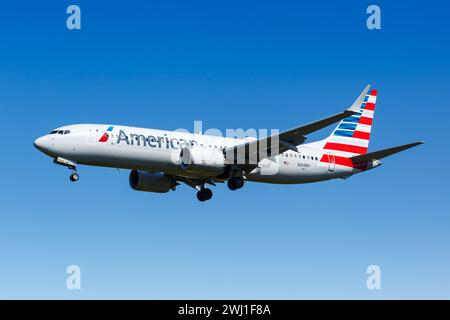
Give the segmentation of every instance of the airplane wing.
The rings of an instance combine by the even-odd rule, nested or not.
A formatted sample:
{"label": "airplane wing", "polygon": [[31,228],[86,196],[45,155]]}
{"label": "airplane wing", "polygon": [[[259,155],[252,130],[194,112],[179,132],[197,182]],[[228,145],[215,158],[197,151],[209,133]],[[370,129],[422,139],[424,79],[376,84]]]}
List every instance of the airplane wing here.
{"label": "airplane wing", "polygon": [[263,159],[278,155],[290,149],[297,152],[297,146],[305,142],[307,134],[317,131],[352,115],[359,111],[366,95],[370,88],[368,84],[352,105],[352,106],[340,113],[285,131],[278,134],[252,141],[229,148],[225,149],[225,158],[230,162],[242,166],[247,173],[257,167],[257,163]]}
{"label": "airplane wing", "polygon": [[420,141],[412,143],[403,145],[390,148],[364,154],[352,157],[351,158],[351,159],[353,163],[364,162],[374,160],[378,160],[383,158],[394,154],[408,149],[424,143],[423,141]]}

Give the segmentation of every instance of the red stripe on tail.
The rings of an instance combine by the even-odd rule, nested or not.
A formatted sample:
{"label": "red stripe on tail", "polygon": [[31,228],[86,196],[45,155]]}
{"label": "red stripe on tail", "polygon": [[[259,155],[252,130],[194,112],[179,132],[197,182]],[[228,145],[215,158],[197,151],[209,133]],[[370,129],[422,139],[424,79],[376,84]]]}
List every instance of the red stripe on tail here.
{"label": "red stripe on tail", "polygon": [[375,109],[375,104],[370,102],[367,102],[365,105],[364,110],[374,111]]}
{"label": "red stripe on tail", "polygon": [[368,125],[372,125],[373,120],[371,119],[373,118],[364,117],[362,117],[360,118],[358,123],[361,124]]}
{"label": "red stripe on tail", "polygon": [[353,136],[351,137],[356,138],[367,140],[371,139],[370,138],[370,133],[368,132],[358,131],[354,131]]}
{"label": "red stripe on tail", "polygon": [[327,142],[324,147],[324,149],[334,150],[347,152],[359,154],[363,154],[367,153],[368,148],[364,147],[357,146],[337,143]]}

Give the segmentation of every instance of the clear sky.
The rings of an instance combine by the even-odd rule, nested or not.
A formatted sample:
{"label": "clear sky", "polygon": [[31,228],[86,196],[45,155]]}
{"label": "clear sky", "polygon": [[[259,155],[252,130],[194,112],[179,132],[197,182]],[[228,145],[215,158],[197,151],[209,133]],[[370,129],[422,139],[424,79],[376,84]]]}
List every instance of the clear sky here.
{"label": "clear sky", "polygon": [[[194,299],[233,298],[260,299],[333,298],[450,298],[450,237],[449,172],[446,161],[450,156],[447,131],[450,114],[450,7],[447,1],[165,1],[130,1],[123,2],[74,0],[70,1],[2,1],[0,13],[0,104],[2,119],[2,155],[0,159],[0,298],[163,298]],[[128,171],[104,168],[79,167],[80,182],[70,184],[67,169],[54,165],[50,159],[33,148],[32,140],[58,126],[77,123],[119,124],[164,129],[193,128],[193,120],[202,120],[205,128],[288,128],[338,112],[350,105],[368,82],[379,90],[370,151],[423,139],[424,145],[384,160],[383,166],[350,179],[307,185],[282,186],[248,183],[242,191],[230,192],[223,184],[214,188],[214,200],[199,204],[192,189],[182,185],[176,192],[160,195],[132,191],[128,185]],[[72,3],[81,6],[82,30],[70,31],[66,28],[66,7]],[[369,31],[366,27],[366,6],[376,3],[381,7],[382,30]],[[374,263],[382,269],[382,290],[369,291],[366,287],[366,268]],[[73,264],[82,267],[81,291],[66,290],[66,267]],[[332,127],[308,137],[312,140],[328,135]]]}

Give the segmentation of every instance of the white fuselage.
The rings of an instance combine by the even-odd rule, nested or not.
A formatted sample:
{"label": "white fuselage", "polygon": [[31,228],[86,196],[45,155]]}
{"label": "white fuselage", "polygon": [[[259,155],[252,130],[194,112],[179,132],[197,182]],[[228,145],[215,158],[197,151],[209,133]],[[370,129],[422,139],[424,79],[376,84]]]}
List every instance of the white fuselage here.
{"label": "white fuselage", "polygon": [[[180,132],[122,126],[114,126],[90,124],[81,124],[62,127],[49,134],[37,139],[34,144],[41,151],[54,158],[61,157],[80,164],[156,172],[163,172],[170,175],[197,179],[212,178],[209,173],[196,172],[195,174],[187,172],[180,165],[180,151],[183,146],[191,146],[205,151],[205,153],[212,152],[222,153],[222,150],[246,142],[246,139],[239,139]],[[353,168],[339,165],[332,161],[323,162],[323,157],[326,153],[329,159],[334,158],[332,152],[315,147],[313,143],[301,145],[297,147],[298,152],[289,150],[277,156],[265,159],[258,163],[258,167],[245,176],[246,180],[260,182],[285,184],[304,183],[347,177],[360,171]]]}

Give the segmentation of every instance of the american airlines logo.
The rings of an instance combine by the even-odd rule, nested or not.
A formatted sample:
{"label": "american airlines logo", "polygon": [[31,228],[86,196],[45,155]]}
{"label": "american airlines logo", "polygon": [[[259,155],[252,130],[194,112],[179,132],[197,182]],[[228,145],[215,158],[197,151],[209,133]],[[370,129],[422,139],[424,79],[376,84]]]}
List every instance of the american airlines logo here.
{"label": "american airlines logo", "polygon": [[108,132],[112,132],[114,127],[112,126],[110,126],[100,139],[99,142],[107,142],[109,140],[109,136]]}
{"label": "american airlines logo", "polygon": [[[173,149],[175,150],[179,148],[181,149],[188,146],[197,146],[198,142],[194,140],[179,139],[174,137],[170,137],[165,134],[161,136],[151,136],[153,135],[146,136],[142,134],[136,134],[132,133],[128,135],[124,130],[120,130],[116,143],[119,144],[124,143],[128,145],[134,145],[146,147],[157,148]],[[105,134],[100,140],[100,142],[104,142],[108,140],[108,136],[106,132]]]}

